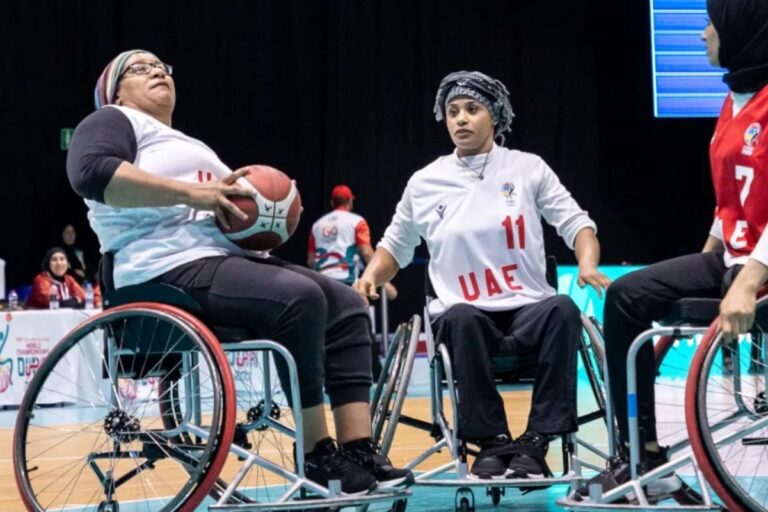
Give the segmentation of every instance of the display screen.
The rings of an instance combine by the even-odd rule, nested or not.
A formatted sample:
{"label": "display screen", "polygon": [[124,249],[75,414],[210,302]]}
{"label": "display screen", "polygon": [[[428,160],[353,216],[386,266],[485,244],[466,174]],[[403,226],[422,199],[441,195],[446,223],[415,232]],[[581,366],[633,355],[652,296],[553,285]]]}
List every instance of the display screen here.
{"label": "display screen", "polygon": [[718,117],[728,87],[721,81],[724,70],[712,67],[707,60],[705,44],[700,37],[707,23],[706,0],[650,0],[651,8],[651,34],[654,102],[654,116],[659,117]]}

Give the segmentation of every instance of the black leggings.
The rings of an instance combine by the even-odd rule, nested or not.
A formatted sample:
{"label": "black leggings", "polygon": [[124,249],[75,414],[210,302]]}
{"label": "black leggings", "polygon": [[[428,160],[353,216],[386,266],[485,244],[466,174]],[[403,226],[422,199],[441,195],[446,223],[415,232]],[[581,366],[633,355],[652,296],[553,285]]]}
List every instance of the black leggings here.
{"label": "black leggings", "polygon": [[[266,259],[227,256],[202,259],[182,265],[158,277],[153,281],[172,284],[186,290],[200,303],[206,314],[205,320],[215,325],[244,328],[255,338],[275,340],[285,346],[295,359],[298,371],[302,407],[307,408],[323,403],[323,383],[330,398],[332,408],[354,402],[368,402],[371,382],[371,328],[367,309],[355,291],[348,286],[327,278],[309,269],[288,263],[274,257]],[[285,369],[278,365],[281,381],[285,384]],[[284,390],[288,395],[288,385],[283,385]]]}
{"label": "black leggings", "polygon": [[454,305],[432,323],[437,341],[446,344],[451,356],[459,393],[459,424],[460,436],[470,441],[508,433],[507,421],[502,398],[496,387],[491,357],[508,354],[535,355],[537,360],[532,402],[527,429],[542,434],[556,434],[574,432],[578,427],[576,408],[576,353],[581,326],[579,309],[568,296],[558,295],[511,311],[486,312],[467,304]]}
{"label": "black leggings", "polygon": [[[604,309],[604,329],[611,398],[618,423],[621,446],[628,442],[626,361],[630,345],[637,335],[650,328],[653,321],[658,321],[666,315],[674,302],[682,298],[718,298],[722,296],[727,270],[724,264],[722,251],[687,255],[660,262],[623,276],[608,287]],[[653,345],[647,342],[639,351],[636,358],[638,423],[644,431],[646,441],[657,441],[655,410],[654,382],[656,373]]]}

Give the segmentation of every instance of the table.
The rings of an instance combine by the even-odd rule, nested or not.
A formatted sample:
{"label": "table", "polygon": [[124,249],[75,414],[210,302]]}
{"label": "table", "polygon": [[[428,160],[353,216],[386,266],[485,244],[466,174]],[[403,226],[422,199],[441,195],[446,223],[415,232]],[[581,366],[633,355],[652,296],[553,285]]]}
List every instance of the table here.
{"label": "table", "polygon": [[[100,311],[96,309],[90,310],[59,309],[53,310],[0,311],[0,407],[18,406],[30,380],[51,349],[70,331],[86,319]],[[61,389],[76,388],[78,361],[72,361],[70,380],[62,376]]]}

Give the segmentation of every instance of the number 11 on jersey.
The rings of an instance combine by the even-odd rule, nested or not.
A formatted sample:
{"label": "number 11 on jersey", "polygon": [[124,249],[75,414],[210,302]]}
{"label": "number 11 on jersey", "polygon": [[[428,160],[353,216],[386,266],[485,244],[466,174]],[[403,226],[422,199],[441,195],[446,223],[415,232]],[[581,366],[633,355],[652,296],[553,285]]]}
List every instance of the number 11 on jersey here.
{"label": "number 11 on jersey", "polygon": [[[525,225],[524,216],[521,214],[513,221],[511,216],[507,216],[502,223],[505,230],[507,245],[509,249],[525,249]],[[515,227],[517,228],[515,234]]]}

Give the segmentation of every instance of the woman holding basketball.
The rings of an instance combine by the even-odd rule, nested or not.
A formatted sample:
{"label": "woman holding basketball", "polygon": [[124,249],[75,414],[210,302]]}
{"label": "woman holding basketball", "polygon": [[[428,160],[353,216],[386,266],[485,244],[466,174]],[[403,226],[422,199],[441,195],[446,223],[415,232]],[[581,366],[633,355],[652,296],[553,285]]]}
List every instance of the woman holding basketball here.
{"label": "woman holding basketball", "polygon": [[[271,338],[285,345],[296,360],[299,374],[307,455],[306,476],[325,486],[330,479],[339,479],[344,493],[363,493],[377,487],[411,483],[411,473],[393,468],[387,459],[374,454],[370,441],[369,388],[371,383],[370,354],[371,337],[367,309],[353,290],[307,269],[264,255],[257,258],[230,242],[215,225],[214,217],[227,227],[227,215],[246,217],[226,196],[250,196],[252,192],[235,184],[248,170],[231,171],[207,145],[170,127],[176,98],[172,67],[144,49],[122,52],[109,63],[95,84],[95,111],[84,119],[74,132],[66,165],[71,185],[88,205],[90,222],[99,239],[102,251],[115,253],[114,280],[116,288],[152,281],[172,284],[189,292],[202,306],[213,323],[247,328],[254,338]],[[323,409],[323,384],[330,397],[340,449],[329,436]]]}

